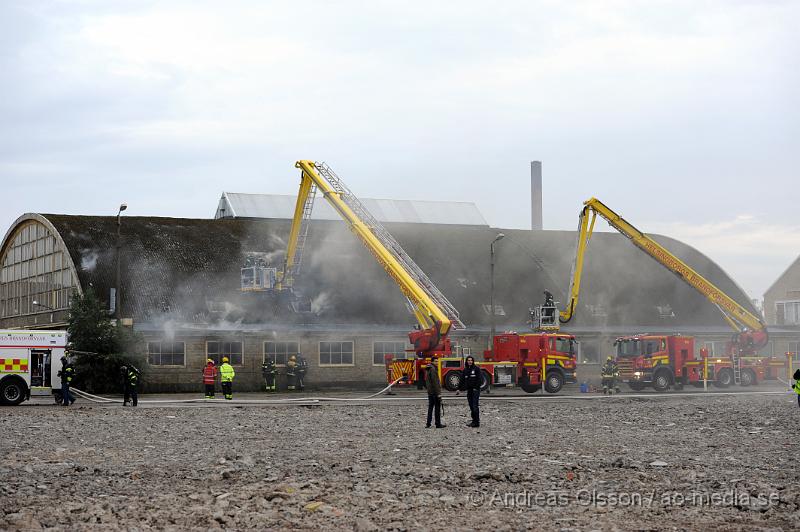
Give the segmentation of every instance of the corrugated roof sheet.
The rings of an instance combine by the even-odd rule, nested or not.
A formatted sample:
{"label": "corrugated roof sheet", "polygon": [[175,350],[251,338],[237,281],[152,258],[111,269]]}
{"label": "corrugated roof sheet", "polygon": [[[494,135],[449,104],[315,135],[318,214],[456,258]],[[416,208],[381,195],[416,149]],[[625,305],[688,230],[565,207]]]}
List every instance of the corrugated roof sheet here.
{"label": "corrugated roof sheet", "polygon": [[[263,324],[264,328],[296,323],[311,327],[358,324],[405,327],[413,322],[398,288],[344,223],[312,221],[301,275],[296,285],[312,302],[313,314],[293,314],[285,305],[264,293],[240,293],[240,268],[247,252],[266,252],[276,266],[281,264],[290,222],[286,220],[214,220],[141,217],[122,218],[122,267],[124,307],[139,321],[207,323],[210,328]],[[702,296],[639,250],[620,234],[596,232],[588,247],[581,300],[572,327],[626,327],[638,332],[653,327],[726,327],[717,309]],[[386,224],[390,232],[458,309],[468,329],[485,329],[489,323],[489,246],[499,230],[477,226],[430,225],[423,230],[416,224]],[[563,302],[568,285],[576,236],[574,232],[503,230],[507,237],[496,245],[496,302],[504,308],[506,316],[498,316],[498,330],[525,330],[529,307],[541,303],[543,289],[549,289]],[[84,288],[91,284],[104,296],[113,280],[117,220],[113,217],[45,215],[65,241]],[[719,266],[694,249],[668,237],[655,236],[658,241],[746,307],[752,308],[749,300]],[[657,307],[669,307],[674,316],[664,317]],[[86,256],[96,257],[96,261],[83,261]]]}
{"label": "corrugated roof sheet", "polygon": [[[391,223],[418,223],[460,225],[488,225],[486,221],[474,203],[464,202],[381,199],[364,198],[360,200],[379,221]],[[297,196],[268,194],[253,194],[224,192],[221,198],[215,214],[216,219],[229,218],[292,219],[294,212]],[[313,220],[340,220],[339,216],[324,198],[316,197],[312,216]]]}

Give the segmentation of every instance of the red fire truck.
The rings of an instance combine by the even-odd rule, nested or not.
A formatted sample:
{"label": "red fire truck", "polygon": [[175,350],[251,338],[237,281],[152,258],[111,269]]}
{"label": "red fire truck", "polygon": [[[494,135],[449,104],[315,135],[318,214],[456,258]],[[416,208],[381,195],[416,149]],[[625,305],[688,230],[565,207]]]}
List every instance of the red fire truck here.
{"label": "red fire truck", "polygon": [[[494,349],[484,351],[484,361],[476,361],[483,374],[482,390],[486,391],[494,387],[505,387],[518,386],[526,392],[533,393],[541,390],[543,381],[545,390],[549,393],[558,393],[565,383],[577,383],[576,366],[576,341],[574,336],[566,334],[507,332],[494,336]],[[390,382],[402,377],[406,377],[404,384],[416,384],[420,389],[423,385],[424,373],[431,359],[391,359],[387,361],[388,378]],[[458,391],[462,383],[462,373],[466,356],[462,355],[458,357],[445,355],[438,357],[440,377],[443,386],[450,391]]]}
{"label": "red fire truck", "polygon": [[778,369],[785,367],[784,361],[761,356],[757,353],[768,343],[768,328],[759,314],[739,303],[650,237],[640,231],[611,209],[594,197],[585,202],[579,217],[579,236],[568,307],[559,314],[559,321],[564,324],[570,320],[577,306],[584,254],[598,215],[659,264],[679,277],[719,309],[723,317],[735,332],[725,351],[725,356],[711,357],[706,360],[694,356],[694,341],[693,337],[646,335],[627,336],[617,340],[617,361],[621,377],[635,389],[641,389],[651,384],[658,390],[667,390],[671,385],[702,384],[707,361],[708,365],[707,379],[722,387],[734,384],[748,385],[776,378]]}
{"label": "red fire truck", "polygon": [[[549,393],[558,393],[565,383],[577,383],[576,365],[576,341],[573,335],[536,332],[519,334],[514,332],[495,335],[492,349],[484,352],[485,362],[478,363],[482,368],[485,380],[495,386],[504,386],[517,385],[526,392],[533,393],[540,390],[544,383],[544,389]],[[446,365],[442,368],[444,375],[443,382],[448,389],[456,389],[460,382],[460,373],[449,371]]]}
{"label": "red fire truck", "polygon": [[774,358],[753,356],[709,356],[706,349],[700,349],[699,357],[695,357],[695,340],[692,336],[656,335],[643,334],[618,338],[615,342],[616,350],[616,359],[622,381],[627,383],[633,390],[641,390],[650,385],[657,391],[667,391],[672,385],[677,389],[690,384],[699,387],[704,385],[704,372],[707,366],[707,381],[722,389],[734,383],[738,383],[744,386],[752,385],[765,380],[776,380],[785,367],[785,362]]}

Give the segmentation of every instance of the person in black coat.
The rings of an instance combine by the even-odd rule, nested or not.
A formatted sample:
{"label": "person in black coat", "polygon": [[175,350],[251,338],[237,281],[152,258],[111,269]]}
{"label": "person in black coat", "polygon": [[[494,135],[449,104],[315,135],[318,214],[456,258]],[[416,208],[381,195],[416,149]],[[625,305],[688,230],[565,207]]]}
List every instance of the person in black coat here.
{"label": "person in black coat", "polygon": [[473,356],[468,356],[465,361],[465,366],[462,375],[462,388],[467,391],[467,396],[471,414],[472,421],[467,425],[471,427],[480,427],[479,401],[480,393],[483,376],[480,368],[476,365]]}
{"label": "person in black coat", "polygon": [[439,374],[438,359],[433,358],[426,369],[425,376],[425,385],[427,389],[428,399],[428,407],[426,428],[431,428],[432,416],[435,411],[435,428],[443,428],[446,426],[441,421],[441,395],[442,389]]}

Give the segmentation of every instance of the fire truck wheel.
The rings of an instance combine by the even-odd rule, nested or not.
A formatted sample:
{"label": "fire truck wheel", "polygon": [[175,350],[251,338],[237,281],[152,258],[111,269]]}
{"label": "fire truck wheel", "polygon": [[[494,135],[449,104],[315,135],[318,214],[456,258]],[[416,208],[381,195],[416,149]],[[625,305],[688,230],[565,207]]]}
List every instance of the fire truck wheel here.
{"label": "fire truck wheel", "polygon": [[482,372],[481,392],[485,392],[490,393],[491,384],[492,380],[488,373],[484,369]]}
{"label": "fire truck wheel", "polygon": [[660,392],[664,392],[668,390],[670,386],[671,381],[670,374],[668,370],[662,370],[657,372],[653,379],[653,387],[656,391]]}
{"label": "fire truck wheel", "polygon": [[21,379],[16,378],[5,379],[0,386],[0,404],[10,406],[15,406],[19,404],[24,400],[26,393],[26,385]]}
{"label": "fire truck wheel", "polygon": [[558,393],[562,389],[564,382],[564,376],[562,372],[558,370],[551,370],[546,373],[545,390],[549,393]]}
{"label": "fire truck wheel", "polygon": [[740,382],[741,386],[748,386],[752,385],[756,383],[756,377],[754,372],[750,369],[745,369],[741,371]]}
{"label": "fire truck wheel", "polygon": [[730,368],[720,369],[717,374],[717,378],[713,381],[712,381],[717,388],[726,388],[733,383],[733,373]]}
{"label": "fire truck wheel", "polygon": [[445,375],[444,382],[445,388],[449,391],[457,391],[460,389],[463,379],[461,371],[450,371]]}
{"label": "fire truck wheel", "polygon": [[733,377],[732,372],[729,368],[724,368],[719,371],[716,379],[712,382],[716,387],[725,388],[731,385],[733,381]]}

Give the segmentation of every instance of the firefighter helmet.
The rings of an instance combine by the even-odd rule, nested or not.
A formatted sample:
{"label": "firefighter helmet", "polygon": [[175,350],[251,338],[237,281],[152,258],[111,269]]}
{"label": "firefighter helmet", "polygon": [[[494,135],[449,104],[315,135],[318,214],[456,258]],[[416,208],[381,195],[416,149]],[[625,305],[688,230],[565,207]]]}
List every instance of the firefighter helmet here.
{"label": "firefighter helmet", "polygon": [[208,358],[207,361],[207,363],[214,364],[214,361],[210,358]]}
{"label": "firefighter helmet", "polygon": [[608,356],[606,360],[607,362],[611,362],[613,360],[612,357],[613,356]]}
{"label": "firefighter helmet", "polygon": [[229,362],[229,358],[227,357],[223,357],[222,360],[223,363],[227,363]]}

